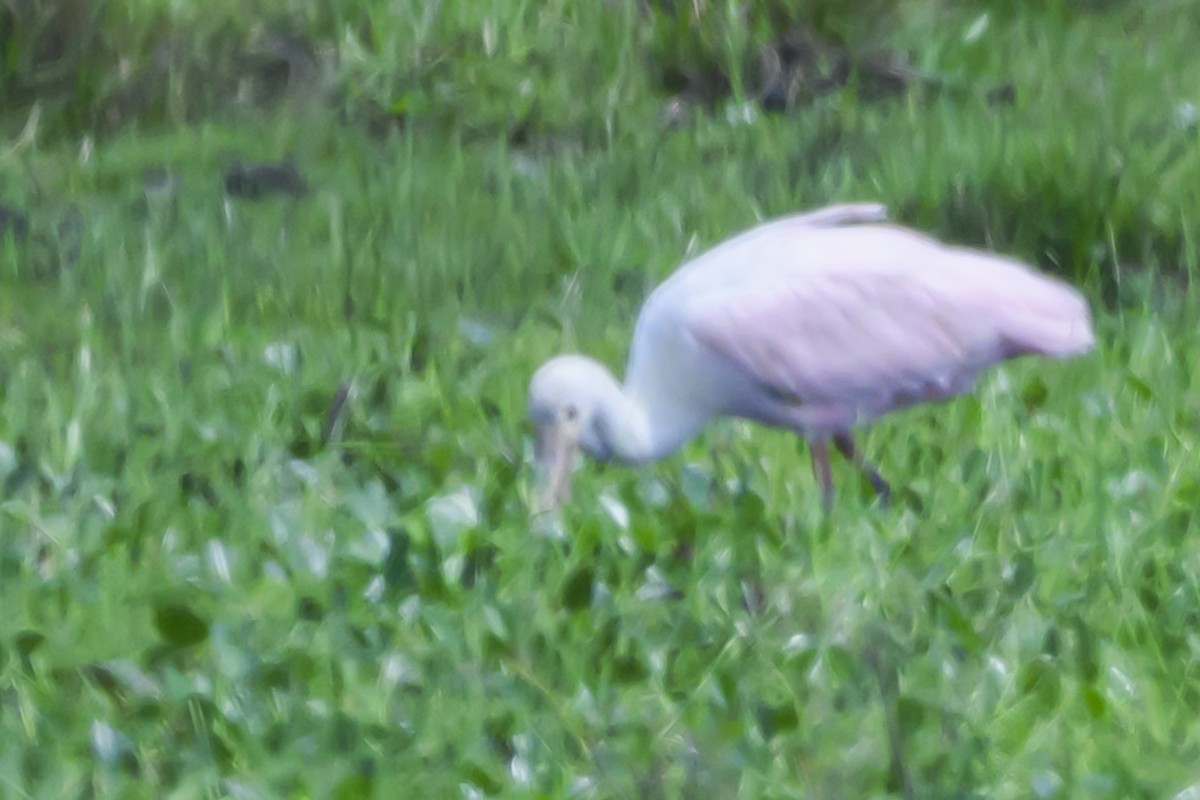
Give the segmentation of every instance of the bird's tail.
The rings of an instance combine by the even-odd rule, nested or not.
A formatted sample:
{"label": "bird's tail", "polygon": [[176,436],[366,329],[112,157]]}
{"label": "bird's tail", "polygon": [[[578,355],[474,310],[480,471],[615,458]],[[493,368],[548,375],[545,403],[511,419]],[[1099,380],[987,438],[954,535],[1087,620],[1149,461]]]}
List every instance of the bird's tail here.
{"label": "bird's tail", "polygon": [[1031,273],[1034,285],[1024,287],[1009,298],[1004,335],[1014,355],[1037,354],[1054,358],[1069,358],[1085,354],[1093,349],[1095,342],[1091,315],[1086,299],[1075,289],[1055,279]]}

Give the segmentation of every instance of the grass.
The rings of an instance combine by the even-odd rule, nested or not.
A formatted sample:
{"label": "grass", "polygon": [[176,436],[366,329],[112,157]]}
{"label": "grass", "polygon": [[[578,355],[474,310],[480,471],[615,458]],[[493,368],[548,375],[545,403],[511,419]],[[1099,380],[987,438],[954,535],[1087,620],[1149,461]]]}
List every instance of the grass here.
{"label": "grass", "polygon": [[[741,90],[669,128],[643,55],[656,41],[630,9],[609,19],[503,3],[486,12],[450,2],[433,21],[370,9],[376,38],[342,42],[337,77],[383,108],[406,103],[407,124],[384,134],[318,103],[160,119],[81,141],[42,133],[1,149],[4,202],[29,209],[31,238],[3,244],[0,332],[0,795],[16,797],[715,797],[1166,797],[1200,782],[1200,564],[1195,557],[1200,387],[1191,221],[1197,210],[1195,129],[1179,111],[1198,101],[1188,2],[1099,11],[903,5],[886,43],[965,88],[866,102],[847,89],[787,115],[763,115]],[[865,437],[868,450],[904,492],[893,508],[875,508],[845,468],[835,512],[823,521],[805,456],[788,435],[724,423],[668,462],[637,470],[588,466],[576,477],[576,500],[559,521],[530,518],[525,382],[542,359],[561,349],[583,349],[619,367],[640,301],[684,256],[764,217],[839,199],[883,199],[903,222],[1026,257],[1081,284],[1096,306],[1099,351],[1073,363],[1015,362],[993,373],[974,396],[885,419]],[[307,197],[245,202],[223,196],[220,171],[234,159],[272,159],[292,155],[314,187]],[[491,16],[500,42],[490,62],[459,57]],[[514,137],[502,99],[531,90],[530,119]],[[434,63],[403,94],[384,65]],[[173,192],[146,191],[144,172],[165,165],[180,181]],[[1016,105],[991,108],[982,94],[1006,80],[1016,84]],[[343,385],[351,388],[341,423],[329,436],[328,413]],[[421,46],[392,53],[387,24]]]}

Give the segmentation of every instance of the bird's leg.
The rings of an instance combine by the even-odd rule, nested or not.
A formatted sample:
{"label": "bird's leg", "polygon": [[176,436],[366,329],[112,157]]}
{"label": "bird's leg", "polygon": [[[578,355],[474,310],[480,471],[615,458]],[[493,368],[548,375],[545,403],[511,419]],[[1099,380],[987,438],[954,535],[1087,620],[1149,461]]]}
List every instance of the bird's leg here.
{"label": "bird's leg", "polygon": [[834,495],[834,488],[829,457],[828,443],[824,441],[810,442],[810,451],[812,460],[814,476],[817,480],[821,488],[823,509],[827,513],[831,512]]}
{"label": "bird's leg", "polygon": [[857,449],[851,436],[846,433],[833,435],[834,443],[840,453],[858,469],[867,476],[872,486],[884,505],[888,503],[891,491],[889,484],[872,464],[864,458]]}

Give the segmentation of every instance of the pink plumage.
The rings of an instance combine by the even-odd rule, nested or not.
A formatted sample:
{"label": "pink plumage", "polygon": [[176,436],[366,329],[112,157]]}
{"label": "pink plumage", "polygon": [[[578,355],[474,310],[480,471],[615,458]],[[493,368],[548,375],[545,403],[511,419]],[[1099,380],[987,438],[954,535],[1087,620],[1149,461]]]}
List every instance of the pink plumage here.
{"label": "pink plumage", "polygon": [[1011,260],[944,245],[926,237],[891,226],[821,228],[783,224],[747,244],[741,256],[753,264],[733,283],[714,287],[703,281],[664,284],[665,296],[648,305],[647,312],[669,314],[707,350],[730,363],[748,381],[767,391],[748,398],[735,386],[725,413],[750,416],[763,422],[797,428],[807,435],[833,434],[915,402],[948,398],[970,388],[981,371],[1006,358],[1032,353],[1062,357],[1086,352],[1093,344],[1087,305],[1074,289]]}
{"label": "pink plumage", "polygon": [[587,372],[576,357],[560,369],[545,365],[531,387],[531,403],[536,419],[584,385],[592,383],[597,402],[569,401],[594,410],[579,437],[586,449],[635,461],[650,460],[674,451],[718,415],[738,416],[794,431],[808,439],[827,505],[833,496],[826,443],[830,440],[886,494],[887,484],[855,450],[850,430],[885,413],[921,402],[945,399],[969,390],[983,371],[1002,360],[1029,354],[1063,358],[1088,353],[1094,343],[1088,304],[1076,290],[1013,259],[944,244],[916,232],[883,223],[883,206],[861,204],[832,207],[762,225],[721,244],[680,268],[650,296],[637,320],[624,387],[600,391],[605,380],[594,375],[565,379],[567,372]]}

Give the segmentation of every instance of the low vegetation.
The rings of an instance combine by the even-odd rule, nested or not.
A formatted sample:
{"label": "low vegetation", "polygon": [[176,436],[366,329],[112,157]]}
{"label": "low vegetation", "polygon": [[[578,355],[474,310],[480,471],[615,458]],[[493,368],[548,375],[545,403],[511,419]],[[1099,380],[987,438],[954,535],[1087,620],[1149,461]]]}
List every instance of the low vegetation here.
{"label": "low vegetation", "polygon": [[[1200,574],[1193,517],[1200,500],[1200,394],[1193,224],[1200,210],[1195,2],[867,3],[749,4],[730,2],[163,3],[158,0],[16,2],[1,10],[0,272],[0,795],[18,797],[825,797],[1193,797],[1200,788]],[[562,519],[531,518],[524,391],[533,368],[559,349],[586,350],[619,368],[640,301],[682,258],[763,217],[846,199],[881,199],[902,223],[1028,259],[1081,285],[1096,308],[1098,352],[1067,365],[1019,361],[993,373],[975,396],[889,418],[864,443],[902,493],[890,508],[874,507],[844,469],[836,511],[824,520],[805,457],[787,435],[724,423],[676,458],[647,469],[585,467]]]}

